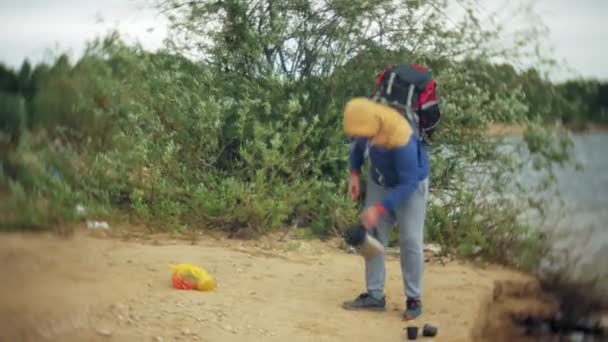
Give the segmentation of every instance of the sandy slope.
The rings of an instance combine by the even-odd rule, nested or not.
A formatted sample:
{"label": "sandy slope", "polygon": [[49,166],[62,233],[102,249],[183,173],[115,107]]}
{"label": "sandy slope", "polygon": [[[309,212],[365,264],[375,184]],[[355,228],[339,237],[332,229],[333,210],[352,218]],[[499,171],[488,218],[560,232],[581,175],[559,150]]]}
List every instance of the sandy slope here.
{"label": "sandy slope", "polygon": [[[228,241],[223,239],[203,238],[194,243],[165,238],[123,239],[94,236],[89,232],[79,232],[69,240],[48,235],[0,234],[0,267],[2,278],[0,285],[0,341],[344,341],[403,341],[405,324],[400,317],[403,304],[402,286],[397,258],[389,257],[387,281],[388,310],[383,313],[348,312],[340,308],[340,303],[358,294],[363,287],[362,258],[337,249],[335,242],[327,244],[291,240],[279,243],[269,239],[253,242]],[[439,327],[439,335],[430,341],[468,341],[482,299],[490,294],[495,279],[522,278],[520,274],[495,267],[483,269],[453,261],[447,264],[427,263],[424,295],[425,313],[415,324],[431,323]],[[170,288],[170,273],[165,264],[181,262],[194,263],[209,270],[220,286],[213,292],[180,291]]]}

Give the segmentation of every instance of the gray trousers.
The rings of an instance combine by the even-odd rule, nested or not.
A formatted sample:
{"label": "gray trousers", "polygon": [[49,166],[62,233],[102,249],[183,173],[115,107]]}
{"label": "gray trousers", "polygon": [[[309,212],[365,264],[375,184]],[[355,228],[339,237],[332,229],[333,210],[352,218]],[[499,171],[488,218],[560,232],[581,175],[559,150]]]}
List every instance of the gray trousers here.
{"label": "gray trousers", "polygon": [[[428,178],[419,183],[418,187],[414,191],[395,211],[395,215],[386,215],[380,218],[373,235],[386,247],[393,227],[396,222],[399,229],[400,260],[405,294],[407,298],[420,300],[422,291],[424,260],[423,245],[424,226],[429,185]],[[379,300],[384,296],[385,274],[385,255],[381,255],[365,260],[366,272],[366,284],[368,293]],[[367,182],[366,207],[371,206],[383,200],[392,189],[383,187],[373,182],[370,177]]]}

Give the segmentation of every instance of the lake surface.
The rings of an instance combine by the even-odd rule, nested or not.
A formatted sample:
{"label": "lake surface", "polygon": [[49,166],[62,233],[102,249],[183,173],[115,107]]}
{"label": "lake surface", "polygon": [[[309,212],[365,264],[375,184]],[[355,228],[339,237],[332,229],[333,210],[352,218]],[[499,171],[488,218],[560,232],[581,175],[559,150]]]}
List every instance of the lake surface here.
{"label": "lake surface", "polygon": [[[583,280],[600,279],[597,290],[604,294],[608,294],[608,134],[604,133],[572,135],[573,145],[572,158],[582,166],[582,171],[572,167],[556,169],[557,183],[564,204],[558,204],[558,198],[544,195],[544,200],[551,206],[548,215],[554,219],[553,224],[541,228],[546,230],[567,234],[556,240],[554,246],[558,259],[570,265],[568,271],[573,278]],[[532,182],[535,178],[534,172],[530,169],[525,171],[521,176],[526,182]],[[551,267],[551,262],[547,261],[544,266]]]}
{"label": "lake surface", "polygon": [[582,170],[577,170],[573,167],[556,169],[558,185],[565,207],[555,209],[560,211],[552,214],[563,214],[556,228],[577,231],[592,229],[607,232],[606,225],[608,221],[608,134],[573,135],[574,146],[572,158],[582,165]]}

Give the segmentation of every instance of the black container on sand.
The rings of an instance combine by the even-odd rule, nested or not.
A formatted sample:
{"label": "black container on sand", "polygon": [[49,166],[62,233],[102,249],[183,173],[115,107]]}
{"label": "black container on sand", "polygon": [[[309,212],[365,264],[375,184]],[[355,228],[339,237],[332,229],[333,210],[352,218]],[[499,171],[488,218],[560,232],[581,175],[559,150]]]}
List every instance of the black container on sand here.
{"label": "black container on sand", "polygon": [[428,337],[433,337],[437,335],[437,328],[429,324],[425,324],[423,328],[423,336]]}
{"label": "black container on sand", "polygon": [[418,336],[418,327],[416,326],[407,326],[406,329],[408,340],[416,340]]}

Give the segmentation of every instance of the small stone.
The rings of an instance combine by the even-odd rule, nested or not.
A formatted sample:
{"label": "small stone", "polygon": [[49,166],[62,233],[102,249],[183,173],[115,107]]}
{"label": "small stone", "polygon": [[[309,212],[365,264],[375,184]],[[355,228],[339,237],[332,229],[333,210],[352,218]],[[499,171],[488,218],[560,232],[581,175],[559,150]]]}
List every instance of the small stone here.
{"label": "small stone", "polygon": [[398,257],[400,255],[400,251],[399,248],[392,248],[388,247],[390,248],[386,248],[385,252],[387,256],[388,255],[394,257]]}
{"label": "small stone", "polygon": [[546,323],[543,323],[539,325],[537,329],[539,334],[542,335],[546,335],[551,333],[551,329],[550,325]]}
{"label": "small stone", "polygon": [[191,333],[190,329],[189,328],[185,328],[182,330],[182,334],[185,335],[190,335]]}
{"label": "small stone", "polygon": [[598,318],[598,323],[600,327],[605,328],[603,329],[608,330],[608,312],[607,312],[603,314]]}
{"label": "small stone", "polygon": [[585,335],[582,333],[574,333],[569,336],[569,341],[572,342],[583,342],[585,339]]}
{"label": "small stone", "polygon": [[124,310],[126,307],[127,306],[121,303],[115,303],[111,305],[111,308],[119,310]]}
{"label": "small stone", "polygon": [[106,328],[98,328],[96,331],[99,335],[107,337],[111,336],[112,334],[111,330],[110,330]]}
{"label": "small stone", "polygon": [[156,336],[155,339],[156,342],[163,342],[164,339],[160,336]]}
{"label": "small stone", "polygon": [[424,261],[426,262],[430,262],[435,256],[435,254],[429,251],[425,251],[424,254]]}
{"label": "small stone", "polygon": [[434,244],[430,243],[432,244],[426,244],[424,247],[424,251],[427,251],[432,253],[435,255],[436,255],[440,254],[442,250],[441,246]]}

